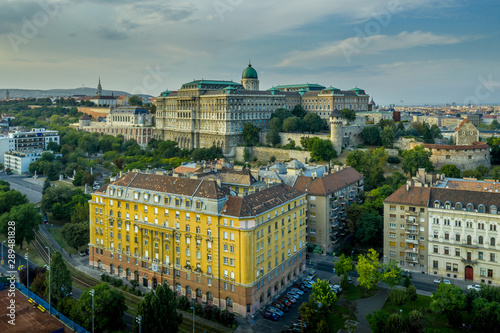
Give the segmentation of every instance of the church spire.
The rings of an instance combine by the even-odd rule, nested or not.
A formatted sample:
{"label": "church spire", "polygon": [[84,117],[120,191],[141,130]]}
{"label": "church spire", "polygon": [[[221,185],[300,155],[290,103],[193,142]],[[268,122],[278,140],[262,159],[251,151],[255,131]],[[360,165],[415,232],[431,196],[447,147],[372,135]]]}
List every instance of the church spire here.
{"label": "church spire", "polygon": [[97,90],[97,96],[101,96],[102,92],[102,88],[100,78],[99,76],[99,80]]}

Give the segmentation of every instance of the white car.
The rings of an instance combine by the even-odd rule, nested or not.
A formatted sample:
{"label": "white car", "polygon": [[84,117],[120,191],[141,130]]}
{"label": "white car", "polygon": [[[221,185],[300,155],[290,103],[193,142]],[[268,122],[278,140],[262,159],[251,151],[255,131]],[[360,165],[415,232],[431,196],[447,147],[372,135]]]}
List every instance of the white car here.
{"label": "white car", "polygon": [[284,312],[274,307],[268,307],[267,310],[268,311],[276,313],[278,316],[282,317],[284,314]]}
{"label": "white car", "polygon": [[337,289],[340,293],[342,290],[342,289],[340,285],[336,284],[332,286],[331,287],[335,289]]}
{"label": "white car", "polygon": [[435,278],[434,283],[438,284],[441,283],[447,284],[451,284],[451,281],[446,279],[440,280],[442,279],[436,279]]}
{"label": "white car", "polygon": [[477,285],[469,285],[468,284],[467,289],[473,289],[479,291],[481,290],[481,286],[476,284]]}
{"label": "white car", "polygon": [[292,288],[291,290],[296,293],[300,295],[303,295],[304,293],[303,291],[297,288]]}

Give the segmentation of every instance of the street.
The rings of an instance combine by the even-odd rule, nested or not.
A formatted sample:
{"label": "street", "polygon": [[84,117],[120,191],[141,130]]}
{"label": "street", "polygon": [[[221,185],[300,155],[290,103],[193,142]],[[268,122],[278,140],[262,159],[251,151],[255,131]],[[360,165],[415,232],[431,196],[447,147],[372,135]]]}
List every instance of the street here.
{"label": "street", "polygon": [[34,183],[32,178],[26,178],[25,176],[17,175],[10,175],[0,174],[0,179],[10,182],[10,188],[18,191],[22,193],[27,195],[28,198],[31,203],[37,203],[41,202],[42,198],[42,192],[43,186]]}

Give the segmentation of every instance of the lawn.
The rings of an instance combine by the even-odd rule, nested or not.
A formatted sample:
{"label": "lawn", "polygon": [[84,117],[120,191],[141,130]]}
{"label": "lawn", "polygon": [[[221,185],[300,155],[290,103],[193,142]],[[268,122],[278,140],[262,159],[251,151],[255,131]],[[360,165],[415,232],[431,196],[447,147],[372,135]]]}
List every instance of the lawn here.
{"label": "lawn", "polygon": [[[41,267],[46,264],[42,258],[39,255],[35,247],[31,244],[30,243],[28,247],[29,249],[29,258],[30,262],[34,262],[37,266]],[[21,255],[24,256],[26,252],[26,247],[27,243],[25,242],[24,241],[23,246],[21,250],[17,244],[14,249],[16,253]],[[6,235],[0,234],[0,243],[5,240],[7,240],[7,239]],[[7,248],[8,247],[4,247],[4,258],[6,261]],[[3,244],[6,246],[7,245],[7,242]]]}
{"label": "lawn", "polygon": [[364,288],[363,288],[358,285],[357,286],[350,284],[348,288],[347,289],[342,291],[340,297],[345,299],[352,300],[371,297],[376,295],[380,289],[380,287],[376,286],[375,286],[366,293]]}
{"label": "lawn", "polygon": [[62,247],[67,251],[67,253],[72,255],[78,253],[76,250],[68,245],[62,236],[62,228],[60,227],[52,227],[47,229],[52,236],[58,243],[60,246],[62,243]]}
{"label": "lawn", "polygon": [[417,295],[417,300],[413,301],[407,301],[404,305],[398,306],[392,303],[388,297],[382,309],[383,310],[390,314],[393,313],[398,313],[402,308],[402,316],[405,320],[409,312],[416,309],[422,311],[424,315],[424,318],[427,324],[427,327],[438,329],[444,333],[461,332],[460,330],[452,328],[448,323],[446,316],[430,311],[429,307],[432,300],[430,296]]}
{"label": "lawn", "polygon": [[335,305],[334,310],[328,314],[327,319],[328,327],[330,328],[330,332],[336,332],[340,329],[345,329],[345,321],[350,319],[351,320],[357,321],[356,315],[350,310],[345,307],[339,305]]}

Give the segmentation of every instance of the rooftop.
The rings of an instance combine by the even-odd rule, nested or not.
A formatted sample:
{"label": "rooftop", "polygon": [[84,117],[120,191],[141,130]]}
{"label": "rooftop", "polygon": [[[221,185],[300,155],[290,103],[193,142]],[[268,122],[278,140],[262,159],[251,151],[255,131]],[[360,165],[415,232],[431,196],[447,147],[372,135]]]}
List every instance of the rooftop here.
{"label": "rooftop", "polygon": [[299,175],[293,187],[308,194],[324,196],[337,191],[349,185],[364,179],[364,176],[351,167],[346,167],[346,168],[322,177],[313,178],[313,177],[300,176]]}

